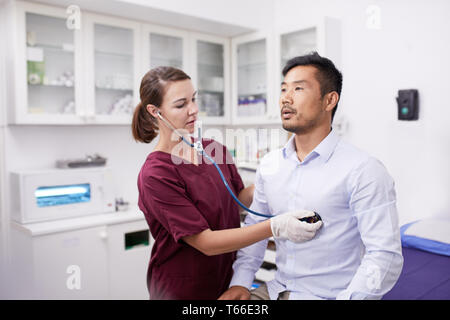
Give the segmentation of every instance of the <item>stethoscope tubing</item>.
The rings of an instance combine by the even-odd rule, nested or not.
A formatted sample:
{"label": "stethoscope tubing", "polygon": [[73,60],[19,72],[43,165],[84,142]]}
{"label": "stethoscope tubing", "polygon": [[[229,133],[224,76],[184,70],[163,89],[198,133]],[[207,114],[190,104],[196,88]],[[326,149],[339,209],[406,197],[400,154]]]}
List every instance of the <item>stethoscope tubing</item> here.
{"label": "stethoscope tubing", "polygon": [[235,195],[228,184],[220,168],[217,164],[204,150],[201,144],[201,136],[198,140],[198,144],[194,145],[194,144],[186,140],[186,138],[175,129],[167,120],[163,118],[159,111],[158,115],[163,122],[182,139],[183,143],[184,142],[210,161],[214,165],[220,176],[223,182],[229,193],[237,204],[242,208],[248,212],[261,217],[270,218],[275,216],[260,213],[250,209],[243,204]]}

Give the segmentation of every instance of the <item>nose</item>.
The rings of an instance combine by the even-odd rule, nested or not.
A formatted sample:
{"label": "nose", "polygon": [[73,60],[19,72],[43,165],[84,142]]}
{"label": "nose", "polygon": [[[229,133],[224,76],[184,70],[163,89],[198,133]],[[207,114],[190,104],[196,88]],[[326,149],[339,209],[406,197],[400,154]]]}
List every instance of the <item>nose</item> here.
{"label": "nose", "polygon": [[292,99],[292,91],[290,89],[286,89],[284,92],[281,92],[280,99],[280,101],[282,105],[287,104],[292,104],[293,100]]}
{"label": "nose", "polygon": [[198,111],[198,106],[196,102],[197,101],[191,101],[190,105],[189,103],[188,112],[188,116],[196,115],[197,114],[199,110]]}

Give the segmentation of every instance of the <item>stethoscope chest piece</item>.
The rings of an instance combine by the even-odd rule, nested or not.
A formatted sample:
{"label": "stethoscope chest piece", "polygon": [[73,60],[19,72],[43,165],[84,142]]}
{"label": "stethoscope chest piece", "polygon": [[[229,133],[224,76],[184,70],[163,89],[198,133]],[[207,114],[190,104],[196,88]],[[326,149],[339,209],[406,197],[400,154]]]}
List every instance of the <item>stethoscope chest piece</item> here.
{"label": "stethoscope chest piece", "polygon": [[312,224],[318,222],[318,221],[322,221],[322,219],[318,213],[317,212],[313,212],[315,213],[314,216],[302,218],[298,220],[302,221]]}

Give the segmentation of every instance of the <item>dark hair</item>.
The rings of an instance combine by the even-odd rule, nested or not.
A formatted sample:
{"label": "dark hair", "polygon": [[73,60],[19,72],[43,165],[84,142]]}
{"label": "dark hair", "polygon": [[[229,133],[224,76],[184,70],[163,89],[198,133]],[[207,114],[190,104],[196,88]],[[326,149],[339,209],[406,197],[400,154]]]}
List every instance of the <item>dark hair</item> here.
{"label": "dark hair", "polygon": [[150,70],[146,73],[142,79],[140,87],[140,102],[136,107],[134,111],[131,127],[133,136],[136,141],[145,143],[149,143],[158,135],[158,128],[156,119],[148,112],[146,108],[149,103],[158,107],[162,104],[164,95],[166,91],[166,87],[167,83],[189,79],[191,79],[186,73],[179,69],[166,66],[161,66]]}
{"label": "dark hair", "polygon": [[[315,51],[309,54],[292,58],[286,64],[282,71],[283,77],[293,68],[297,66],[314,66],[317,70],[316,74],[316,78],[320,84],[320,88],[322,97],[329,92],[336,91],[340,98],[341,92],[343,79],[342,74],[335,66],[333,62],[329,59],[321,56]],[[337,108],[338,102],[332,112],[332,122]]]}

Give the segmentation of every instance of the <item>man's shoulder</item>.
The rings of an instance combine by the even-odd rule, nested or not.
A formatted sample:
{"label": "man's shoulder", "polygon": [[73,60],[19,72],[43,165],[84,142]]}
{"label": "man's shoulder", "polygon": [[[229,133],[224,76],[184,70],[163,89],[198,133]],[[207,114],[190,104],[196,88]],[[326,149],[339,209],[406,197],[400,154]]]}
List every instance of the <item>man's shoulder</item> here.
{"label": "man's shoulder", "polygon": [[356,167],[360,166],[369,161],[376,159],[367,152],[352,144],[342,139],[341,139],[334,150],[332,159],[339,161],[343,161],[348,164],[352,167]]}
{"label": "man's shoulder", "polygon": [[341,161],[347,164],[349,170],[353,172],[364,172],[367,174],[373,174],[377,176],[382,175],[388,174],[387,170],[383,163],[378,159],[374,156],[354,145],[348,142],[341,140],[336,148],[335,153],[334,151],[335,160]]}

